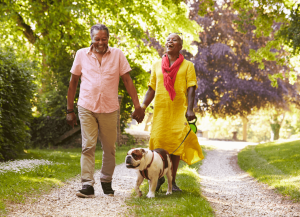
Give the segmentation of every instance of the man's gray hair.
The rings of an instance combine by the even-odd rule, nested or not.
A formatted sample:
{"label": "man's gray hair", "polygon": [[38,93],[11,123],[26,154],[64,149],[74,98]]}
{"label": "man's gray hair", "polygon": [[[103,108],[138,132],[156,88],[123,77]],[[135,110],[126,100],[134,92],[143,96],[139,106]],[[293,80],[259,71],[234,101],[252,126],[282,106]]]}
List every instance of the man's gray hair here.
{"label": "man's gray hair", "polygon": [[109,37],[109,31],[107,27],[103,24],[97,24],[95,25],[94,25],[91,27],[90,34],[92,41],[93,39],[93,31],[96,30],[105,30],[107,33],[108,39]]}

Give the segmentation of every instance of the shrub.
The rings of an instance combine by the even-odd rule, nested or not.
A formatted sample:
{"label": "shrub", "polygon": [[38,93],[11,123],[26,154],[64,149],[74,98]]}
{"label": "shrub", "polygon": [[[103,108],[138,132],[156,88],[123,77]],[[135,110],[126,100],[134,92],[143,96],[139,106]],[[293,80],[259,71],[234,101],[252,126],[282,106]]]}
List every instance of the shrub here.
{"label": "shrub", "polygon": [[33,77],[37,68],[37,63],[21,60],[16,56],[11,48],[4,49],[0,47],[0,159],[5,160],[14,158],[23,152],[24,145],[30,143],[29,124],[30,118],[32,117],[31,106],[32,108],[31,100],[33,96],[36,85],[33,82]]}

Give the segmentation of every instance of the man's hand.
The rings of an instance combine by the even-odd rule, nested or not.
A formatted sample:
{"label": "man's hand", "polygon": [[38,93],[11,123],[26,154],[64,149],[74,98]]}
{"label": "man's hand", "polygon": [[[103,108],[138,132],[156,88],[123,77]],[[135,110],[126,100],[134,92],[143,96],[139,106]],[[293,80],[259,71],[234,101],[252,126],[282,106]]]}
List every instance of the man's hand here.
{"label": "man's hand", "polygon": [[191,110],[188,110],[186,114],[186,117],[188,121],[192,121],[192,120],[196,119],[195,113]]}
{"label": "man's hand", "polygon": [[143,121],[145,114],[145,110],[143,108],[139,107],[137,108],[136,108],[134,112],[132,114],[132,118],[134,119],[139,123],[141,123]]}
{"label": "man's hand", "polygon": [[67,119],[67,124],[69,124],[74,130],[74,124],[77,125],[77,120],[76,116],[74,112],[67,114],[66,121]]}

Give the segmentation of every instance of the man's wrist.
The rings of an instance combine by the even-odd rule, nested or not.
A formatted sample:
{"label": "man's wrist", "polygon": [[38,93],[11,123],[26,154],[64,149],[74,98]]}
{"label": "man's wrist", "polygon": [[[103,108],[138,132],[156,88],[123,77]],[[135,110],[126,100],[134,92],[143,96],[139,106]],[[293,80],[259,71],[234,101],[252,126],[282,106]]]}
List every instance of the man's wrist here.
{"label": "man's wrist", "polygon": [[74,109],[67,109],[66,113],[68,114],[73,113],[74,113]]}

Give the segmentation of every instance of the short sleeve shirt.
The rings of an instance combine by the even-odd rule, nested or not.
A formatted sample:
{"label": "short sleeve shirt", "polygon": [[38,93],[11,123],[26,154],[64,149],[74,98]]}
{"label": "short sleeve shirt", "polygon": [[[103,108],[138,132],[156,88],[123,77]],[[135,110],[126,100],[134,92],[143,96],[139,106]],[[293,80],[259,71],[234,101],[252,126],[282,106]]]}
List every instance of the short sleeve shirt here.
{"label": "short sleeve shirt", "polygon": [[78,105],[79,105],[93,112],[98,113],[110,113],[116,111],[119,107],[118,99],[118,95],[119,77],[132,70],[125,56],[121,50],[117,48],[109,47],[107,51],[103,56],[101,63],[101,66],[98,60],[94,53],[91,52],[90,47],[78,50],[75,57],[71,71],[75,75],[81,75],[80,93],[79,96]]}

